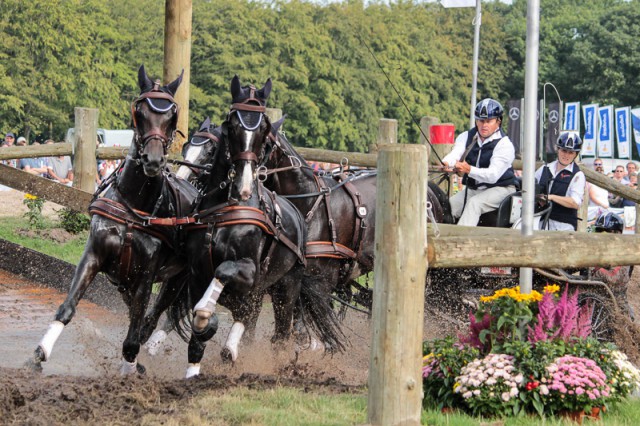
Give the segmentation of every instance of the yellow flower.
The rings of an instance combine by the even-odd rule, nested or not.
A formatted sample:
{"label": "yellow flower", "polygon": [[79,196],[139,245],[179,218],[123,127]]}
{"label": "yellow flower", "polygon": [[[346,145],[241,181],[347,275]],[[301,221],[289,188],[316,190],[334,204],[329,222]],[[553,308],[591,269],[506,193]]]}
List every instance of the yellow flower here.
{"label": "yellow flower", "polygon": [[27,193],[26,192],[24,198],[30,200],[34,200],[38,198],[37,196]]}
{"label": "yellow flower", "polygon": [[550,293],[554,294],[559,292],[560,290],[560,286],[556,284],[552,284],[544,287],[544,292],[546,293]]}

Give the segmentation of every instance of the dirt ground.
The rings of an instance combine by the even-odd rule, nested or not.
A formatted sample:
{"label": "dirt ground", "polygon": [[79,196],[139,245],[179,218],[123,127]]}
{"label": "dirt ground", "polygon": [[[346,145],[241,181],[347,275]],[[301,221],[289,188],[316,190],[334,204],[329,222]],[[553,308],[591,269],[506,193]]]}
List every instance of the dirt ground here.
{"label": "dirt ground", "polygon": [[[267,388],[284,385],[321,393],[365,392],[370,352],[370,322],[364,313],[350,312],[344,322],[344,331],[349,339],[348,351],[333,356],[306,350],[297,355],[292,346],[276,351],[269,342],[273,327],[273,315],[269,305],[265,306],[259,320],[255,342],[241,345],[239,361],[232,365],[223,363],[219,353],[231,325],[229,313],[220,309],[220,330],[209,344],[202,363],[202,375],[195,379],[183,380],[187,365],[186,344],[175,335],[170,335],[161,352],[153,358],[143,350],[138,358],[147,369],[147,375],[120,377],[119,372],[121,347],[127,328],[126,314],[82,301],[73,320],[64,330],[42,372],[34,373],[23,367],[37,345],[65,294],[2,271],[0,263],[0,424],[54,425],[59,424],[101,424],[107,419],[109,424],[129,424],[144,413],[171,413],[166,410],[174,402],[186,400],[206,390],[224,390],[234,386],[257,386]],[[636,363],[640,362],[640,333],[637,326],[621,319],[618,328],[618,344]],[[0,191],[0,217],[22,211],[21,194]],[[428,314],[425,318],[425,338],[441,337],[454,331],[449,324]],[[630,306],[640,315],[640,268],[636,268],[629,289]],[[46,214],[54,214],[55,206],[44,205]]]}

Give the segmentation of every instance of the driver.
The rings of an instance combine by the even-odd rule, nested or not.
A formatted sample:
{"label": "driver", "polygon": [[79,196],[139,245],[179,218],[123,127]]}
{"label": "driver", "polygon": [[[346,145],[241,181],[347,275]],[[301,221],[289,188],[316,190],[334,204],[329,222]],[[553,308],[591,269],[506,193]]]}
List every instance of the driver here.
{"label": "driver", "polygon": [[562,131],[556,142],[558,158],[551,163],[540,167],[536,172],[535,177],[536,181],[541,187],[547,198],[552,204],[548,225],[548,230],[562,230],[573,231],[577,230],[578,212],[583,200],[586,182],[585,176],[575,161],[581,149],[582,141],[578,133],[574,131]]}
{"label": "driver", "polygon": [[442,159],[443,171],[455,171],[463,176],[464,191],[460,191],[450,199],[452,213],[455,218],[459,218],[458,224],[465,226],[476,226],[479,221],[481,214],[497,209],[504,198],[515,191],[515,177],[512,165],[515,158],[515,149],[508,136],[503,133],[501,128],[503,109],[500,103],[493,99],[488,98],[479,102],[475,109],[475,127],[461,134],[456,138],[454,146],[451,152]]}

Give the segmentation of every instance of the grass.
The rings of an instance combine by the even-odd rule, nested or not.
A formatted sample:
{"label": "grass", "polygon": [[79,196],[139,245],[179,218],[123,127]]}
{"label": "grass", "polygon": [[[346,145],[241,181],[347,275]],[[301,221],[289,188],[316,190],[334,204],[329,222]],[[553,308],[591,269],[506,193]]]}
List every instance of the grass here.
{"label": "grass", "polygon": [[[69,240],[61,243],[48,238],[36,235],[31,236],[18,232],[21,230],[29,230],[27,218],[20,216],[18,217],[5,217],[0,222],[0,238],[63,260],[73,264],[77,264],[82,254],[88,235],[88,231],[79,233]],[[56,221],[46,218],[44,232],[58,226]]]}

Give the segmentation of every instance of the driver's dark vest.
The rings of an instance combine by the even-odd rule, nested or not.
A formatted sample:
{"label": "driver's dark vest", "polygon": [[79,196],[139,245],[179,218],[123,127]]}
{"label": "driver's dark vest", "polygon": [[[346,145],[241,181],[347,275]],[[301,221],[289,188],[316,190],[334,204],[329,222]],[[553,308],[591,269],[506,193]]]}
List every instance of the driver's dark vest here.
{"label": "driver's dark vest", "polygon": [[[574,163],[572,172],[565,169],[560,171],[554,179],[548,166],[544,166],[539,183],[545,190],[549,194],[561,196],[566,196],[570,183],[573,178],[580,170],[579,166]],[[575,230],[577,229],[578,213],[577,209],[565,207],[557,203],[553,203],[549,219],[561,222],[571,224]],[[549,190],[549,185],[552,188]]]}
{"label": "driver's dark vest", "polygon": [[[500,137],[484,144],[480,147],[474,137],[477,133],[477,128],[469,129],[466,145],[467,150],[471,144],[474,144],[464,160],[469,164],[481,168],[488,168],[495,148],[498,143],[505,135],[500,128],[499,133]],[[509,167],[495,183],[477,183],[475,179],[465,174],[463,178],[463,184],[468,186],[471,189],[476,189],[480,186],[488,187],[509,186],[515,184],[515,176],[513,167]]]}

